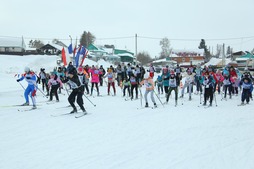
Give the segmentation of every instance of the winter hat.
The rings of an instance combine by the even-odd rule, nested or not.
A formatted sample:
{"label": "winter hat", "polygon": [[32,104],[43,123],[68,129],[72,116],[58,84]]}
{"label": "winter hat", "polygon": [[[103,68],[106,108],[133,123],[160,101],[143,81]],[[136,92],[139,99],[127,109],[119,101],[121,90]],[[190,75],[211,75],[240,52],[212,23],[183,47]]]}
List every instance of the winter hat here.
{"label": "winter hat", "polygon": [[78,69],[79,72],[82,72],[83,70],[82,66],[81,68],[80,66]]}
{"label": "winter hat", "polygon": [[71,68],[68,72],[68,74],[73,74],[74,76],[75,72],[75,68]]}
{"label": "winter hat", "polygon": [[31,71],[30,70],[30,68],[29,67],[25,67],[24,71],[27,72]]}

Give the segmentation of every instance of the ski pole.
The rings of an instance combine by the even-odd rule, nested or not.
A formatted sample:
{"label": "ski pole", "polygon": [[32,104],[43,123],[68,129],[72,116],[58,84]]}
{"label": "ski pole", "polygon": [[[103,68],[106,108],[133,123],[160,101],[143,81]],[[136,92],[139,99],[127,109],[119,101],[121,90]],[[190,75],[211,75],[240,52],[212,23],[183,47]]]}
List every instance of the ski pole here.
{"label": "ski pole", "polygon": [[83,94],[88,101],[95,107],[96,105],[84,94]]}
{"label": "ski pole", "polygon": [[139,88],[138,86],[140,94],[141,106],[142,108],[142,96],[143,98],[142,94],[140,86]]}
{"label": "ski pole", "polygon": [[161,100],[158,96],[154,90],[153,89],[154,93],[162,105],[164,108],[164,106]]}
{"label": "ski pole", "polygon": [[20,86],[25,90],[24,86],[19,82]]}
{"label": "ski pole", "polygon": [[200,104],[202,104],[201,101],[201,96],[202,94],[200,92]]}
{"label": "ski pole", "polygon": [[214,100],[217,108],[217,102],[215,92],[214,92],[213,96],[214,94]]}
{"label": "ski pole", "polygon": [[34,85],[42,94],[44,97],[48,98],[48,96],[46,96],[43,92],[42,90],[41,92],[41,88],[40,90],[37,85]]}
{"label": "ski pole", "polygon": [[69,97],[69,95],[70,95],[68,90],[67,89],[65,84],[64,83],[64,87]]}

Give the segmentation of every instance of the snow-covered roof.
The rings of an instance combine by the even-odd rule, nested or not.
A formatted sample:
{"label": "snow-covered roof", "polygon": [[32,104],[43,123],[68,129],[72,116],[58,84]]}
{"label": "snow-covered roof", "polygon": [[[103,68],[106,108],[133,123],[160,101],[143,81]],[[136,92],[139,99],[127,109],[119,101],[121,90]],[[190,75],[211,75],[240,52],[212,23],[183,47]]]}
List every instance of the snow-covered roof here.
{"label": "snow-covered roof", "polygon": [[47,43],[50,45],[61,51],[63,47],[59,45],[51,43]]}
{"label": "snow-covered roof", "polygon": [[[211,58],[210,61],[205,64],[203,64],[207,66],[212,65],[221,65],[222,63],[222,59],[215,58]],[[225,65],[226,65],[231,62],[231,59],[225,59]]]}
{"label": "snow-covered roof", "polygon": [[175,53],[196,53],[201,55],[205,52],[204,51],[203,49],[172,49],[172,54]]}
{"label": "snow-covered roof", "polygon": [[129,53],[122,53],[120,54],[116,54],[119,56],[126,56],[133,57],[133,55]]}
{"label": "snow-covered roof", "polygon": [[163,62],[174,63],[178,63],[176,61],[172,60],[166,60],[166,58],[162,59],[159,59],[152,62],[155,63],[159,63]]}
{"label": "snow-covered roof", "polygon": [[0,37],[0,47],[17,47],[24,48],[25,50],[26,46],[25,43],[22,37],[18,38],[8,37]]}

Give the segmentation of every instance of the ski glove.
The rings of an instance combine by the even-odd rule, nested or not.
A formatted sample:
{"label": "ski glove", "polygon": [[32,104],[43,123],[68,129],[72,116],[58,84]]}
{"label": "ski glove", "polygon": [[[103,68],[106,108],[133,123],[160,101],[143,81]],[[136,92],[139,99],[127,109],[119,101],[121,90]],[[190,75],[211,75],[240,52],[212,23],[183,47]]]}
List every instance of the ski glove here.
{"label": "ski glove", "polygon": [[19,80],[21,79],[17,79],[17,82],[21,81]]}

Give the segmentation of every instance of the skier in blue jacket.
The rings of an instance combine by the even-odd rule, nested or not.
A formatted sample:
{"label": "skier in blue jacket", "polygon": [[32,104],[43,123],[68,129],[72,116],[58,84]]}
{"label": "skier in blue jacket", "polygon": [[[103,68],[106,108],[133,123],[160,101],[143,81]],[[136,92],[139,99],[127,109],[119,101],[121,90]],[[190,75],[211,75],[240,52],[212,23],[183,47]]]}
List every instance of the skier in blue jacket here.
{"label": "skier in blue jacket", "polygon": [[25,67],[25,73],[20,77],[22,78],[17,79],[17,82],[19,82],[25,79],[28,83],[28,85],[26,89],[25,90],[24,95],[26,102],[21,106],[28,106],[29,104],[29,93],[33,104],[33,109],[37,109],[36,108],[35,96],[37,87],[36,86],[36,76],[34,72],[30,71],[30,68],[29,67]]}

